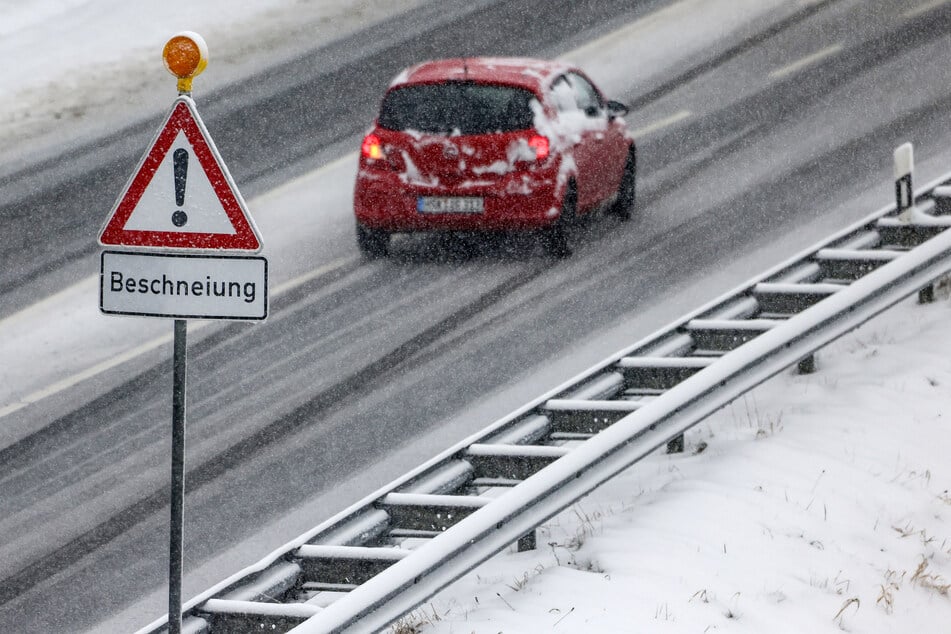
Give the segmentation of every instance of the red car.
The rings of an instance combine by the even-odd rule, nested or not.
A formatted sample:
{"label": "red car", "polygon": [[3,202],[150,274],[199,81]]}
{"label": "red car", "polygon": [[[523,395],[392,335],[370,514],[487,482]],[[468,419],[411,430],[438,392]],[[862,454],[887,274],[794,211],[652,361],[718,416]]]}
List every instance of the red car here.
{"label": "red car", "polygon": [[405,70],[393,81],[384,96],[377,119],[362,144],[354,196],[358,248],[368,257],[386,256],[392,233],[430,231],[538,231],[548,253],[559,258],[570,254],[565,227],[578,215],[604,208],[623,219],[629,219],[635,196],[636,162],[635,144],[622,117],[629,111],[622,103],[608,100],[581,70],[563,62],[515,58],[467,58],[426,62]]}

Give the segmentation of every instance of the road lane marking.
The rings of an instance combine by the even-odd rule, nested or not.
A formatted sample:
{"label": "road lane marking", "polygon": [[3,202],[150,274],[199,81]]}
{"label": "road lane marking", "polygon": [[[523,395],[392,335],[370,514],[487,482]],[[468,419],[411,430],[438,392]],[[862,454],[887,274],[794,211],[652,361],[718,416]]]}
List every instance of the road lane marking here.
{"label": "road lane marking", "polygon": [[[82,381],[97,375],[118,365],[155,349],[162,345],[172,341],[173,335],[169,334],[154,339],[146,343],[114,356],[80,372],[56,382],[45,388],[41,389],[21,398],[15,402],[0,408],[0,418],[4,417],[52,395],[56,394],[73,386]],[[194,324],[192,330],[199,328],[209,322]]]}
{"label": "road lane marking", "polygon": [[681,110],[676,113],[663,119],[658,120],[632,132],[632,136],[636,139],[647,135],[686,119],[692,116],[692,112],[688,110]]}
{"label": "road lane marking", "polygon": [[908,19],[916,17],[919,15],[946,4],[951,0],[932,0],[931,2],[927,2],[914,8],[909,9],[902,13],[902,17]]}
{"label": "road lane marking", "polygon": [[306,172],[263,193],[259,198],[267,198],[279,196],[289,190],[298,187],[301,182],[314,177],[318,173],[329,171],[350,163],[356,166],[359,156],[359,152],[350,152],[338,158],[334,159],[312,171]]}
{"label": "road lane marking", "polygon": [[43,313],[53,309],[61,301],[67,298],[84,284],[92,294],[94,288],[98,297],[98,282],[99,274],[81,280],[68,287],[31,304],[16,312],[8,315],[0,320],[0,333],[5,328],[14,326],[19,322],[32,319],[32,315],[37,312]]}
{"label": "road lane marking", "polygon": [[[155,338],[145,343],[123,352],[23,397],[8,405],[0,407],[0,419],[39,401],[70,388],[83,381],[156,349],[171,342],[174,336],[170,333]],[[285,282],[271,289],[269,294],[273,298],[299,287],[321,276],[336,270],[354,261],[353,256],[336,260]],[[215,322],[210,320],[189,320],[191,333]],[[47,299],[55,298],[58,294]],[[13,319],[14,315],[7,319]]]}
{"label": "road lane marking", "polygon": [[779,79],[789,75],[801,69],[811,65],[825,58],[840,52],[843,48],[842,44],[834,44],[802,58],[788,65],[772,71],[767,75],[771,79]]}
{"label": "road lane marking", "polygon": [[337,270],[342,267],[359,259],[355,257],[347,257],[338,259],[292,279],[284,282],[274,288],[271,292],[271,296],[278,296],[305,284],[321,276]]}

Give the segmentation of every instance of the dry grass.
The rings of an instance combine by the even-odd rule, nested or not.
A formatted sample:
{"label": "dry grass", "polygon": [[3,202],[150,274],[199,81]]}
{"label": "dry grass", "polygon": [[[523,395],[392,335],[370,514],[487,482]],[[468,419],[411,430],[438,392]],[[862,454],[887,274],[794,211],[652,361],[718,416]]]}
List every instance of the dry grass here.
{"label": "dry grass", "polygon": [[[898,572],[891,569],[886,570],[883,583],[879,585],[879,595],[875,603],[881,606],[887,614],[891,614],[894,607],[895,595],[902,587],[906,580],[910,585],[935,592],[942,596],[947,597],[951,596],[951,584],[940,575],[930,571],[928,559],[924,555],[913,573],[909,576],[907,571]],[[896,530],[906,537],[906,532],[896,528]],[[910,531],[907,535],[915,534],[917,531]]]}
{"label": "dry grass", "polygon": [[917,568],[910,578],[910,583],[919,587],[935,591],[942,596],[948,597],[951,589],[951,583],[949,583],[941,576],[928,571],[928,563],[927,558],[923,557]]}
{"label": "dry grass", "polygon": [[426,606],[417,609],[401,618],[389,628],[388,634],[421,634],[425,625],[432,625],[442,620],[442,618],[431,603],[427,610]]}
{"label": "dry grass", "polygon": [[847,609],[854,605],[856,613],[860,607],[861,603],[858,597],[851,597],[846,600],[836,614],[834,615],[833,619],[840,629],[844,629],[843,621],[844,615]]}
{"label": "dry grass", "polygon": [[892,614],[894,603],[894,593],[900,589],[900,584],[894,580],[893,576],[896,572],[888,569],[884,583],[880,584],[880,592],[875,604],[882,606],[887,614]]}
{"label": "dry grass", "polygon": [[515,578],[512,584],[506,584],[506,586],[516,592],[517,592],[524,588],[529,582],[533,578],[544,572],[545,568],[543,565],[539,564],[531,572],[527,571],[520,577]]}

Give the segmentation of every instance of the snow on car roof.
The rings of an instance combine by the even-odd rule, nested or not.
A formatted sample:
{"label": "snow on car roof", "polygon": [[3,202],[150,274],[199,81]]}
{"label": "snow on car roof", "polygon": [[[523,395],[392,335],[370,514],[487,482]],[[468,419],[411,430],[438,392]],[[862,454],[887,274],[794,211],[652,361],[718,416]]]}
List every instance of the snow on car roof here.
{"label": "snow on car roof", "polygon": [[561,61],[525,58],[483,57],[469,57],[427,61],[405,70],[392,81],[391,87],[410,84],[436,83],[449,80],[467,80],[483,83],[491,83],[517,86],[537,92],[539,88],[548,79],[573,68],[569,65]]}

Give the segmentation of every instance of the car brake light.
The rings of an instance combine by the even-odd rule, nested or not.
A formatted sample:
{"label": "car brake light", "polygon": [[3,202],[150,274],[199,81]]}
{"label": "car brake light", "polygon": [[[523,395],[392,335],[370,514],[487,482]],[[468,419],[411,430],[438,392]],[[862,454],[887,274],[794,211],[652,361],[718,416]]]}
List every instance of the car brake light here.
{"label": "car brake light", "polygon": [[364,139],[361,148],[361,153],[364,158],[376,160],[383,158],[382,146],[379,137],[373,134],[369,134]]}
{"label": "car brake light", "polygon": [[540,135],[534,135],[528,140],[528,145],[535,150],[537,160],[541,161],[547,158],[550,150],[549,141],[547,137]]}

